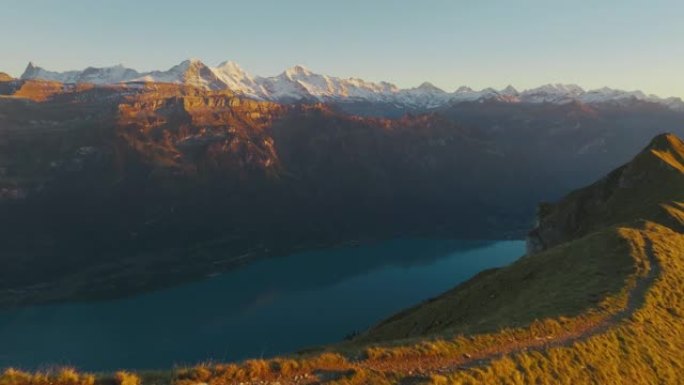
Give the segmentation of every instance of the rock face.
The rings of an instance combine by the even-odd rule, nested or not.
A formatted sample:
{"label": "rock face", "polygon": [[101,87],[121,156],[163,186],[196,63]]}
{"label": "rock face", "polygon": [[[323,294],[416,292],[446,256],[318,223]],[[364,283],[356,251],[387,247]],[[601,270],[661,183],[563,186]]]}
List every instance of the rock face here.
{"label": "rock face", "polygon": [[3,72],[0,72],[0,82],[4,82],[13,81],[14,79],[9,75]]}
{"label": "rock face", "polygon": [[684,220],[677,221],[670,215],[665,215],[668,207],[681,206],[684,197],[678,194],[684,190],[684,143],[673,134],[663,134],[654,138],[648,146],[630,162],[614,171],[603,179],[590,186],[572,193],[557,203],[541,205],[538,210],[538,225],[529,234],[527,239],[528,253],[534,253],[567,241],[578,238],[604,226],[617,224],[635,218],[647,219],[657,222],[667,221],[666,225],[678,229],[684,227]]}

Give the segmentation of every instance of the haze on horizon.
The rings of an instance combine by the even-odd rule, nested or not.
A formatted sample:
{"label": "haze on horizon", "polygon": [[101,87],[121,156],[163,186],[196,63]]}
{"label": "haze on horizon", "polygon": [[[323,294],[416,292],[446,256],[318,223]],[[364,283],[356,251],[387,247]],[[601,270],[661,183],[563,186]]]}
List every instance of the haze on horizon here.
{"label": "haze on horizon", "polygon": [[253,75],[271,76],[299,63],[317,72],[342,77],[358,77],[373,81],[385,80],[405,88],[428,81],[450,92],[460,86],[503,88],[510,84],[520,89],[530,88],[549,83],[575,83],[589,89],[606,86],[628,90],[638,89],[663,96],[684,96],[684,45],[680,42],[684,33],[684,3],[676,0],[555,2],[530,0],[513,3],[504,0],[476,1],[429,0],[421,2],[378,0],[373,2],[357,0],[338,2],[303,0],[290,1],[264,0],[249,2],[221,1],[121,1],[104,4],[87,0],[56,2],[45,0],[9,0],[4,2],[0,32],[4,38],[0,70],[19,77],[29,60],[47,69],[60,71],[121,63],[138,70],[167,69],[187,58],[199,58],[211,66],[232,59]]}

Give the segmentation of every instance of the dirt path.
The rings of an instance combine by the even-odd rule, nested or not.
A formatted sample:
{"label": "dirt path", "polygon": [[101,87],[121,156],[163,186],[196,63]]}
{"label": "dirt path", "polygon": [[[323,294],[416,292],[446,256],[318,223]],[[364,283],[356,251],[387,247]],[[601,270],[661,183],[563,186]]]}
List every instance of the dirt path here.
{"label": "dirt path", "polygon": [[469,354],[453,356],[424,356],[369,360],[360,360],[343,365],[315,371],[302,376],[291,378],[280,378],[276,381],[259,382],[260,384],[275,383],[282,385],[320,385],[352,375],[357,370],[389,374],[399,374],[404,377],[400,383],[406,385],[424,383],[427,376],[433,374],[448,374],[458,371],[486,365],[505,356],[526,352],[539,352],[556,347],[566,347],[606,332],[611,328],[632,317],[644,302],[649,289],[660,275],[661,269],[654,255],[652,242],[644,236],[645,245],[644,250],[649,266],[646,274],[637,278],[633,288],[628,292],[626,306],[621,310],[605,318],[581,324],[573,330],[558,335],[511,341],[503,345],[497,345]]}
{"label": "dirt path", "polygon": [[645,243],[644,251],[649,263],[649,269],[646,275],[639,278],[634,287],[629,293],[625,308],[596,323],[585,325],[581,328],[556,336],[523,341],[516,341],[503,346],[495,346],[490,349],[465,356],[453,357],[430,357],[406,360],[395,367],[394,362],[381,365],[366,363],[362,361],[357,363],[359,367],[366,369],[400,373],[410,375],[406,380],[407,384],[419,380],[424,376],[430,374],[446,374],[465,369],[486,365],[505,356],[523,352],[541,351],[556,347],[565,347],[603,333],[619,323],[630,318],[641,306],[649,289],[660,274],[660,267],[654,255],[652,242],[644,237]]}

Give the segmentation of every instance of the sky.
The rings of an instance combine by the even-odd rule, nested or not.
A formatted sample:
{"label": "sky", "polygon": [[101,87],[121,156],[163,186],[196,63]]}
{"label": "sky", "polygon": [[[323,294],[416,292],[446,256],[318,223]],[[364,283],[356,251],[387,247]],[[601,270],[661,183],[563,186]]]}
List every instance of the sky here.
{"label": "sky", "polygon": [[108,66],[120,63],[138,70],[167,69],[187,58],[198,58],[210,66],[232,59],[253,75],[272,76],[298,63],[316,72],[343,77],[358,77],[372,81],[386,80],[402,87],[414,87],[426,80],[450,92],[464,84],[476,88],[513,86],[524,89],[550,83],[575,83],[589,89],[606,86],[628,90],[638,89],[663,96],[684,96],[684,0],[577,0],[571,1],[541,0],[247,0],[234,1],[72,0],[0,0],[0,70],[19,77],[29,61],[50,70],[82,69],[88,66]]}

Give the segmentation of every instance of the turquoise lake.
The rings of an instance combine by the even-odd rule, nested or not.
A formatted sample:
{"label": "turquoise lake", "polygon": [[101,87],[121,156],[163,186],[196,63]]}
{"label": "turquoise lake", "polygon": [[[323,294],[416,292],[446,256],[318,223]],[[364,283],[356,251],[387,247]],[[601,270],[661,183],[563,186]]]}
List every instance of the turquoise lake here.
{"label": "turquoise lake", "polygon": [[0,367],[13,366],[29,369],[43,368],[55,365],[70,365],[84,370],[151,369],[209,361],[236,360],[253,357],[266,357],[341,340],[350,333],[363,330],[401,310],[444,292],[485,269],[507,265],[525,254],[524,241],[476,241],[409,239],[398,239],[370,244],[297,253],[281,257],[261,260],[211,278],[124,299],[93,302],[45,305],[0,311]]}

